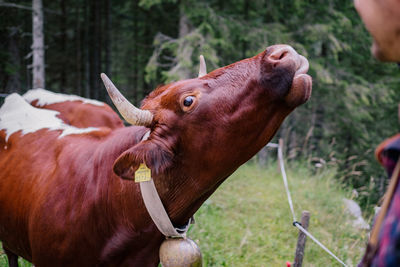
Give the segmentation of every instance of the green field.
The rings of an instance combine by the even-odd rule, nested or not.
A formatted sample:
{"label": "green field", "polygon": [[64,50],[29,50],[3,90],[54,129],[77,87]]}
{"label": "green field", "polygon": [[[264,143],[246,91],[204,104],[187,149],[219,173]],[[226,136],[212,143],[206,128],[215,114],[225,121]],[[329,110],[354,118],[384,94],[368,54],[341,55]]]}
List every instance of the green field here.
{"label": "green field", "polygon": [[[197,242],[203,253],[203,266],[285,266],[286,261],[293,261],[298,232],[296,228],[292,226],[292,221],[281,177],[275,163],[263,169],[252,164],[246,164],[228,179],[201,208],[196,215],[196,223],[190,230],[188,236]],[[296,214],[299,218],[302,210],[309,210],[311,214],[309,231],[348,265],[352,266],[356,265],[363,251],[367,232],[353,229],[350,222],[350,217],[345,213],[342,198],[349,197],[350,193],[342,189],[334,180],[334,172],[329,170],[321,171],[316,175],[311,175],[305,167],[289,165],[287,171]],[[342,266],[310,240],[307,241],[303,266]],[[6,266],[6,257],[0,251],[0,266]]]}
{"label": "green field", "polygon": [[[292,225],[291,213],[287,202],[282,180],[275,164],[265,169],[248,164],[242,167],[219,188],[215,193],[202,207],[197,214],[196,219],[197,224],[188,235],[200,245],[203,254],[204,266],[285,266],[285,261],[293,261],[298,232]],[[311,212],[311,217],[309,231],[349,266],[356,265],[363,251],[366,238],[366,232],[353,229],[351,225],[349,216],[344,212],[343,197],[349,197],[349,193],[342,190],[334,180],[332,171],[325,171],[313,176],[304,168],[295,165],[287,171],[297,218],[301,216],[301,210],[307,210]],[[342,266],[311,241],[307,240],[304,262],[303,266]]]}

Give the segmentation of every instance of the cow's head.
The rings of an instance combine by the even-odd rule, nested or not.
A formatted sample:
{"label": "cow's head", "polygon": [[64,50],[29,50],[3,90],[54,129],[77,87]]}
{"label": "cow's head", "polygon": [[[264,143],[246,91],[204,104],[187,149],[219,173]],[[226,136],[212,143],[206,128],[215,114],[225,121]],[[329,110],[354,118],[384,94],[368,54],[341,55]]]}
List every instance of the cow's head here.
{"label": "cow's head", "polygon": [[400,61],[400,1],[396,0],[355,0],[355,7],[363,20],[368,30],[374,38],[374,42],[372,48],[373,55],[378,59],[384,61]]}
{"label": "cow's head", "polygon": [[308,61],[291,47],[286,45],[274,45],[255,56],[216,70],[199,78],[175,82],[161,87],[152,92],[144,101],[138,116],[131,113],[136,108],[127,103],[121,105],[117,102],[125,102],[122,95],[113,90],[111,81],[105,82],[110,94],[123,116],[130,122],[147,126],[151,131],[149,138],[124,152],[115,162],[114,167],[116,174],[131,179],[140,163],[144,162],[156,174],[178,166],[189,177],[200,173],[223,177],[229,174],[251,157],[271,139],[283,120],[294,108],[303,103],[310,97],[312,81],[306,73],[308,69]]}

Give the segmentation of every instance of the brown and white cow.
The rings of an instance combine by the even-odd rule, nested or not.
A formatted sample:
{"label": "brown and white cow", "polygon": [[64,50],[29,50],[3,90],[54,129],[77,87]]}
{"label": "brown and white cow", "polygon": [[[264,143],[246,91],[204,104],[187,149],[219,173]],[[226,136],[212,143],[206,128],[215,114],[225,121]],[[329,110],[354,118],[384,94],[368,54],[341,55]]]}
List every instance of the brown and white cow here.
{"label": "brown and white cow", "polygon": [[[36,116],[18,110],[19,96],[14,94],[8,98],[0,112],[0,239],[10,255],[19,255],[39,266],[157,266],[159,261],[158,250],[163,238],[151,219],[143,203],[138,184],[130,180],[139,164],[143,162],[150,168],[157,190],[169,216],[176,227],[184,224],[225,179],[263,147],[273,136],[286,116],[295,108],[306,101],[311,95],[311,77],[307,75],[308,62],[288,45],[270,46],[258,55],[216,70],[199,78],[181,81],[162,86],[153,92],[143,101],[142,109],[152,120],[140,118],[140,123],[148,126],[132,126],[108,130],[92,128],[87,129],[69,128],[62,123],[52,127],[47,125],[54,119],[54,114],[42,123],[43,127],[31,122]],[[149,139],[141,141],[144,135],[150,131]],[[21,123],[12,123],[19,118]]]}
{"label": "brown and white cow", "polygon": [[106,104],[106,103],[73,95],[69,95],[51,92],[43,89],[32,89],[23,95],[23,98],[28,102],[35,107],[46,109],[54,110],[59,112],[58,117],[68,124],[79,128],[96,127],[108,127],[112,129],[123,127],[123,123],[118,114],[113,111],[111,107]]}

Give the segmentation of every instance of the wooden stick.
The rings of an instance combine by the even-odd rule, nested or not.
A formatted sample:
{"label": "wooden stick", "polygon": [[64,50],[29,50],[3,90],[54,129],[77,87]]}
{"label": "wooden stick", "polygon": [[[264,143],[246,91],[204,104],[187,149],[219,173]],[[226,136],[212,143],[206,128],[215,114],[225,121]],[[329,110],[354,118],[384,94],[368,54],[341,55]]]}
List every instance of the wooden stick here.
{"label": "wooden stick", "polygon": [[[299,231],[298,239],[297,243],[295,256],[294,263],[294,267],[301,267],[302,265],[304,254],[305,246],[307,237],[303,232]],[[310,212],[308,211],[303,211],[302,213],[301,220],[301,224],[303,228],[307,230],[309,225],[310,216]]]}

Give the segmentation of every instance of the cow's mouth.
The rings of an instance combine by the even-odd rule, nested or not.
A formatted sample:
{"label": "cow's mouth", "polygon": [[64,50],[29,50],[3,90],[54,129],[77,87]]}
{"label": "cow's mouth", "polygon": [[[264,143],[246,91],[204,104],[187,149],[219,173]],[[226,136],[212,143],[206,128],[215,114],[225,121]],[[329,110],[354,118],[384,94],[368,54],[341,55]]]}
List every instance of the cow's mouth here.
{"label": "cow's mouth", "polygon": [[303,56],[298,54],[296,62],[297,67],[297,71],[295,72],[295,76],[298,75],[302,74],[306,74],[308,72],[309,66],[308,60]]}
{"label": "cow's mouth", "polygon": [[286,98],[286,101],[296,106],[306,102],[310,98],[312,90],[312,77],[307,74],[309,67],[308,60],[304,56],[300,55],[295,55],[297,56],[296,61],[297,69],[294,75],[293,81],[292,82],[292,86]]}

